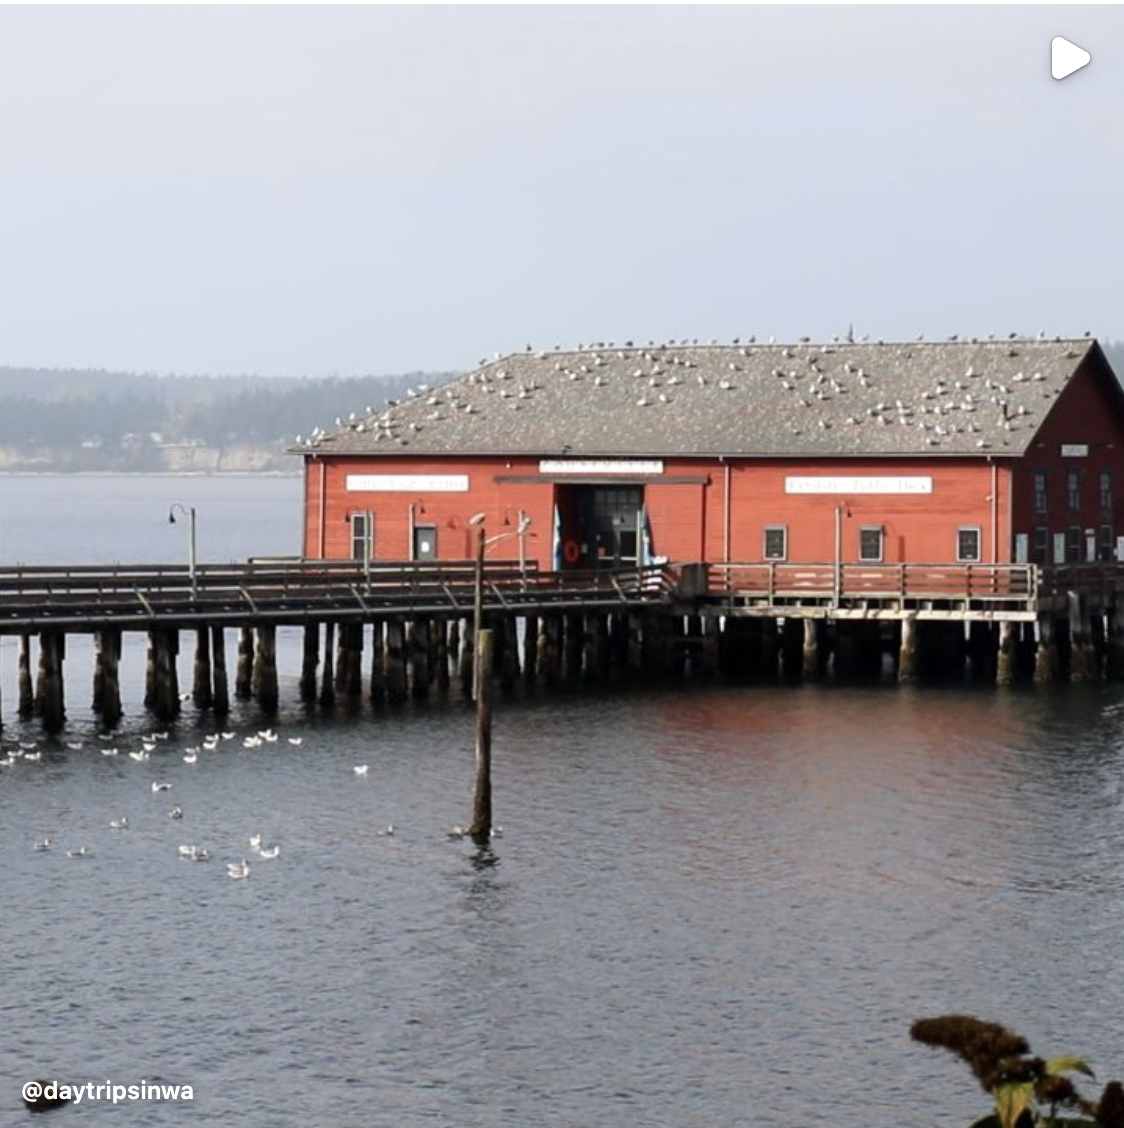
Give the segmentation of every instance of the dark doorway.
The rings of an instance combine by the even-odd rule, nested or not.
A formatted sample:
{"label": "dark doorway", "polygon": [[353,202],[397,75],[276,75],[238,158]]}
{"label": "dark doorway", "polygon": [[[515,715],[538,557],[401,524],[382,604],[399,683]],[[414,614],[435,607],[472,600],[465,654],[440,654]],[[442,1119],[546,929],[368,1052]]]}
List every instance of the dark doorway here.
{"label": "dark doorway", "polygon": [[[571,538],[563,537],[564,562],[571,566],[590,568],[636,566],[639,557],[643,499],[643,486],[599,486],[572,487],[571,497],[574,534]],[[569,547],[567,543],[570,538],[576,547]]]}
{"label": "dark doorway", "polygon": [[413,551],[415,560],[425,560],[436,559],[437,549],[436,525],[417,525],[414,529],[414,540]]}

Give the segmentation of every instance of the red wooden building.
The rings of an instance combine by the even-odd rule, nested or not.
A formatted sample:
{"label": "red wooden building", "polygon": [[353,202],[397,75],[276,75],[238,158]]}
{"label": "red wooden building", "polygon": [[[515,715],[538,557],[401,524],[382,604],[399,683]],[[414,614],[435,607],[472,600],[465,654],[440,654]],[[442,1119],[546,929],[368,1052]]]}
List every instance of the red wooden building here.
{"label": "red wooden building", "polygon": [[1016,340],[943,343],[795,345],[612,345],[503,357],[443,386],[418,388],[411,397],[298,444],[305,466],[304,552],[308,558],[465,559],[473,554],[469,517],[483,512],[493,558],[534,560],[542,569],[670,560],[677,562],[1054,562],[1117,558],[1124,529],[1124,394],[1095,340]]}

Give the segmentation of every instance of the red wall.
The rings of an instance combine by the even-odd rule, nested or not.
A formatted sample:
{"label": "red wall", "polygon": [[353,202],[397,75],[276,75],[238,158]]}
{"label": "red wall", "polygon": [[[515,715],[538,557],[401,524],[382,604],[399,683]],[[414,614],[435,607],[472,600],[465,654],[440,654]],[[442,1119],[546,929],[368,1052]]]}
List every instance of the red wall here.
{"label": "red wall", "polygon": [[[837,460],[821,462],[744,460],[730,463],[729,560],[747,562],[763,559],[762,528],[773,523],[788,526],[788,560],[829,562],[833,559],[836,504],[843,504],[843,560],[858,560],[859,527],[878,524],[885,529],[885,561],[955,562],[957,527],[967,525],[980,527],[984,562],[992,560],[992,466],[985,460]],[[537,458],[422,459],[407,458],[309,458],[306,479],[305,555],[343,558],[350,554],[350,513],[366,509],[375,513],[375,560],[410,559],[410,508],[417,524],[436,525],[438,555],[446,560],[470,557],[472,542],[466,519],[483,510],[489,535],[515,530],[520,509],[532,519],[526,543],[527,557],[550,569],[553,532],[554,483],[511,480],[538,476]],[[726,464],[716,459],[686,458],[665,461],[663,478],[687,479],[675,485],[655,477],[645,481],[645,497],[655,553],[675,561],[724,560]],[[932,476],[933,492],[927,495],[786,495],[785,475]],[[468,473],[469,493],[347,492],[347,474]],[[998,495],[995,511],[998,529],[997,560],[1010,560],[1010,471],[1004,464],[995,471]],[[490,547],[489,559],[518,559],[515,537]],[[322,475],[325,503],[322,530],[319,501]]]}
{"label": "red wall", "polygon": [[[1069,526],[1098,530],[1103,525],[1112,525],[1113,537],[1124,534],[1124,431],[1120,395],[1115,376],[1095,355],[1081,367],[1057,401],[1024,459],[1020,460],[1014,472],[1016,501],[1013,516],[1013,533],[1027,533],[1033,550],[1033,532],[1035,525],[1048,528],[1051,545],[1054,533],[1064,533]],[[1047,472],[1047,511],[1039,514],[1034,511],[1034,471]],[[1081,506],[1076,512],[1068,507],[1067,470],[1081,470]],[[1102,470],[1111,471],[1113,478],[1113,506],[1107,510],[1100,508],[1099,477]],[[1081,457],[1062,457],[1062,445],[1086,445],[1089,453]]]}

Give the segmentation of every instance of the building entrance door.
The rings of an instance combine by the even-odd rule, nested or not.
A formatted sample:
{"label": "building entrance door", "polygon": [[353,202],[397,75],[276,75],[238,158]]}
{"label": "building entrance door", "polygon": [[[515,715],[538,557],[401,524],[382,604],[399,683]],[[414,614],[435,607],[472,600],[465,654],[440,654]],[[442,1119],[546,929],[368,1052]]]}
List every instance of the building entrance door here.
{"label": "building entrance door", "polygon": [[430,525],[417,525],[414,529],[414,535],[413,556],[414,560],[428,560],[435,559],[437,554],[436,535],[436,526]]}
{"label": "building entrance door", "polygon": [[636,567],[639,557],[643,496],[643,486],[592,486],[579,488],[575,502],[579,544],[581,551],[581,567]]}

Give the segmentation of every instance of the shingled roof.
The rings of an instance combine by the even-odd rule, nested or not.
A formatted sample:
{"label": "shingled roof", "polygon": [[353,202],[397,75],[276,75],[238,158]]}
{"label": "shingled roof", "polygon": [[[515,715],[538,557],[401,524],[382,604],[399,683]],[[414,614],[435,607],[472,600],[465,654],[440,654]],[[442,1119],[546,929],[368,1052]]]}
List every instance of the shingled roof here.
{"label": "shingled roof", "polygon": [[411,397],[300,443],[293,453],[332,455],[471,455],[672,456],[686,454],[769,457],[1022,454],[1079,365],[1098,347],[1093,340],[1016,340],[1001,341],[862,344],[596,346],[573,351],[529,352],[502,357],[442,386],[414,389]]}

